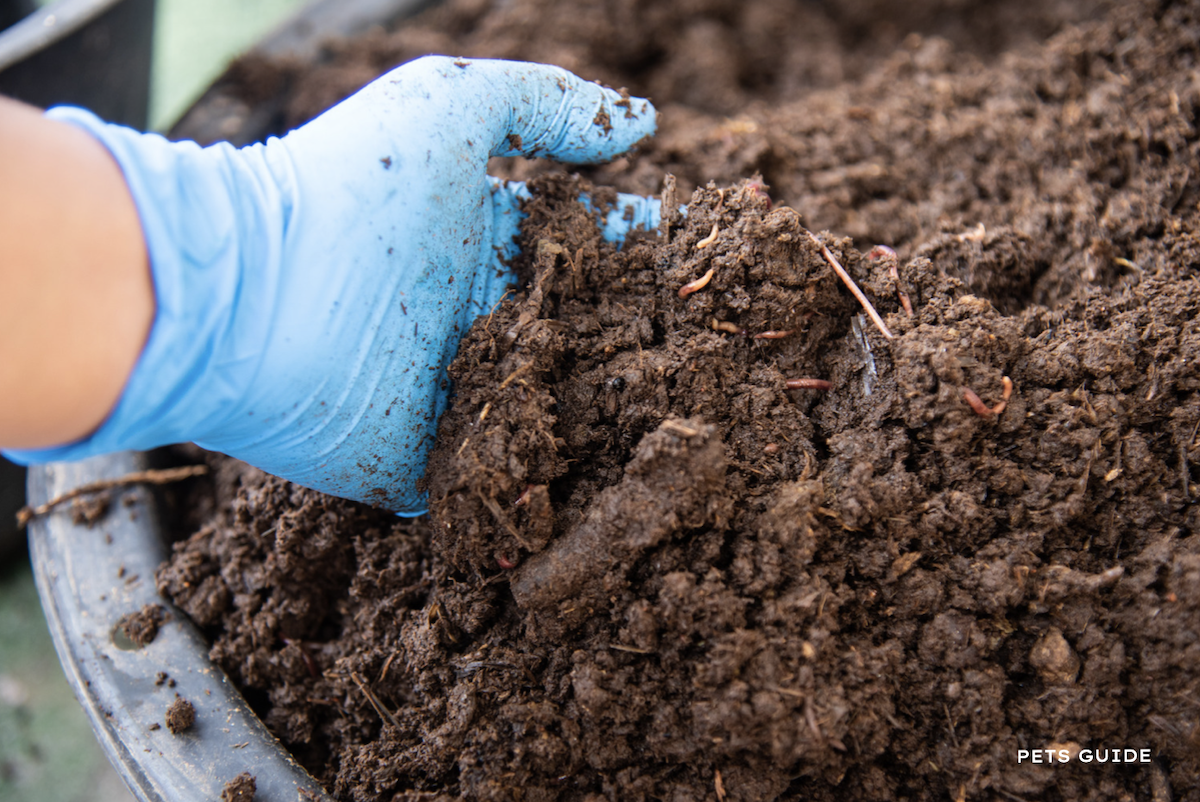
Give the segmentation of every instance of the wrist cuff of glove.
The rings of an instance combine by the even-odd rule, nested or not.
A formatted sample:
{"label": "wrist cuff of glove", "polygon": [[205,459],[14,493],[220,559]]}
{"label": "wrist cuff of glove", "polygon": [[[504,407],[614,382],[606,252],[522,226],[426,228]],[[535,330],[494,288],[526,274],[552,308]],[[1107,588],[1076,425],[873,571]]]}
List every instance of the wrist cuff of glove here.
{"label": "wrist cuff of glove", "polygon": [[[51,448],[5,452],[24,464],[77,459],[128,449],[144,449],[205,437],[242,395],[242,376],[254,372],[264,331],[270,325],[269,314],[240,314],[237,339],[230,336],[235,304],[240,298],[268,299],[277,273],[266,266],[278,263],[277,254],[268,252],[271,243],[281,242],[282,221],[268,219],[261,210],[271,208],[263,195],[279,194],[273,181],[261,181],[230,145],[201,148],[194,143],[173,143],[160,136],[105,123],[84,109],[59,107],[46,112],[48,117],[80,127],[104,144],[121,168],[137,208],[147,247],[155,291],[156,311],[150,335],[117,405],[97,430],[80,441]],[[242,271],[241,264],[258,264],[263,270]]]}

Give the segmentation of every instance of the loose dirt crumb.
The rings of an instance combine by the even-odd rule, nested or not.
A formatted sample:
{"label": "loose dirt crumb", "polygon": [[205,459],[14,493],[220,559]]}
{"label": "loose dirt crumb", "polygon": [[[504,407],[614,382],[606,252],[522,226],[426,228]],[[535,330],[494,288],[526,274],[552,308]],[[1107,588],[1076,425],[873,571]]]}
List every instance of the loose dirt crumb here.
{"label": "loose dirt crumb", "polygon": [[144,647],[155,639],[161,625],[167,618],[166,610],[159,604],[147,604],[138,612],[125,616],[120,623],[121,631],[138,647]]}
{"label": "loose dirt crumb", "polygon": [[168,708],[165,715],[165,723],[172,734],[178,734],[191,728],[195,722],[196,714],[192,703],[182,698],[177,697]]}
{"label": "loose dirt crumb", "polygon": [[243,772],[226,784],[221,795],[222,802],[253,802],[256,791],[256,782],[255,777],[247,772]]}

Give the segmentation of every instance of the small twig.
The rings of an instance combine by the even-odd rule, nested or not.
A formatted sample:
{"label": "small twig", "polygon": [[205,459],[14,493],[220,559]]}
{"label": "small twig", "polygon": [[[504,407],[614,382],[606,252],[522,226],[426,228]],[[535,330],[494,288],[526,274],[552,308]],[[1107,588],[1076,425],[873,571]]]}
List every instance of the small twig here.
{"label": "small twig", "polygon": [[810,231],[805,230],[809,237],[820,249],[824,257],[839,277],[859,302],[873,322],[886,339],[894,339],[892,334],[869,300],[825,245]]}
{"label": "small twig", "polygon": [[661,426],[661,428],[674,434],[681,437],[693,437],[700,434],[700,430],[692,428],[676,420],[667,420]]}
{"label": "small twig", "polygon": [[531,361],[523,364],[514,370],[509,376],[505,378],[499,386],[498,390],[503,391],[519,377],[524,373],[533,367],[533,362]]}
{"label": "small twig", "polygon": [[960,748],[958,743],[955,731],[955,724],[952,718],[947,704],[943,701],[943,707],[946,714],[949,733],[955,748],[956,749]]}
{"label": "small twig", "polygon": [[378,681],[381,683],[386,677],[392,663],[398,652],[392,652],[385,662],[380,674]]}
{"label": "small twig", "polygon": [[398,731],[400,728],[399,724],[393,715],[382,703],[366,684],[362,677],[357,672],[353,672],[349,675],[359,688],[380,717],[391,723]]}
{"label": "small twig", "polygon": [[498,523],[502,525],[510,535],[512,535],[523,548],[534,550],[531,546],[511,523],[497,501],[493,498],[485,494],[482,490],[477,488],[476,495],[484,505],[493,515]]}
{"label": "small twig", "polygon": [[24,507],[17,514],[17,526],[22,528],[35,518],[43,516],[63,504],[82,496],[140,484],[164,485],[207,474],[209,470],[208,465],[193,465],[177,468],[148,470],[131,473],[116,479],[102,480],[85,484],[71,490],[37,507]]}

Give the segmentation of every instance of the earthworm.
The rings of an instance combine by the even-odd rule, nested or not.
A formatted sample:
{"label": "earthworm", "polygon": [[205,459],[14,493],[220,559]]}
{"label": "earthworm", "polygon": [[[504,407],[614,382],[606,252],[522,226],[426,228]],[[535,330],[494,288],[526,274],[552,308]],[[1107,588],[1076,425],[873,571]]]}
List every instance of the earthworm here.
{"label": "earthworm", "polygon": [[995,415],[999,415],[1006,409],[1007,403],[1013,392],[1013,383],[1009,377],[1005,376],[1002,379],[1002,401],[992,407],[992,411]]}
{"label": "earthworm", "polygon": [[989,418],[993,415],[992,411],[980,398],[974,391],[969,388],[963,387],[963,398],[976,414],[985,418]]}
{"label": "earthworm", "polygon": [[529,501],[531,492],[534,486],[531,484],[526,486],[524,490],[517,499],[513,502],[513,506],[518,507],[525,506]]}
{"label": "earthworm", "polygon": [[773,202],[766,190],[766,185],[759,182],[750,182],[747,186],[753,193],[766,199],[767,207],[770,210],[773,206]]}
{"label": "earthworm", "polygon": [[833,386],[831,382],[824,380],[812,378],[796,378],[786,380],[786,387],[789,389],[812,389],[826,391],[831,390]]}
{"label": "earthworm", "polygon": [[710,268],[702,277],[684,285],[678,291],[679,298],[684,298],[693,293],[704,288],[711,280],[715,272],[715,268]]}
{"label": "earthworm", "polygon": [[319,679],[320,675],[316,664],[313,658],[308,652],[303,642],[285,637],[281,640],[287,645],[296,645],[307,670],[310,675],[313,679]]}
{"label": "earthworm", "polygon": [[1010,378],[1006,376],[1002,378],[1002,400],[993,407],[988,407],[974,391],[967,387],[963,387],[963,398],[976,414],[981,417],[988,418],[1001,414],[1005,409],[1013,391],[1013,384]]}
{"label": "earthworm", "polygon": [[696,249],[703,249],[714,243],[718,237],[719,227],[717,223],[714,223],[710,234],[705,238],[696,243]]}
{"label": "earthworm", "polygon": [[754,335],[754,339],[782,339],[790,336],[795,333],[795,329],[790,330],[784,330],[780,331],[770,330]]}
{"label": "earthworm", "polygon": [[510,570],[517,567],[517,562],[511,561],[505,554],[497,552],[495,556],[497,564],[501,569]]}

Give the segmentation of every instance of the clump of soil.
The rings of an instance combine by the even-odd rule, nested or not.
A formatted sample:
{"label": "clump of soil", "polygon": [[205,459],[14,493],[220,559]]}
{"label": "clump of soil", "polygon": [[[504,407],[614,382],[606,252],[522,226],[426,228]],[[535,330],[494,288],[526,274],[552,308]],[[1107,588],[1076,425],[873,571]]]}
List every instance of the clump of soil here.
{"label": "clump of soil", "polygon": [[110,508],[112,499],[110,495],[100,494],[94,496],[75,499],[72,503],[71,511],[73,523],[79,526],[92,527],[106,516]]}
{"label": "clump of soil", "polygon": [[256,778],[247,772],[243,772],[227,783],[222,790],[221,802],[253,802],[256,791]]}
{"label": "clump of soil", "polygon": [[[217,458],[211,518],[178,547],[158,584],[213,637],[212,657],[243,687],[266,722],[339,799],[1200,799],[1200,527],[1194,502],[1200,453],[1200,84],[1195,81],[1200,5],[1122,3],[1089,22],[1094,3],[1047,6],[1071,23],[1037,46],[1006,11],[960,16],[950,39],[905,35],[910,29],[872,3],[449,4],[439,15],[448,43],[515,42],[539,23],[565,31],[563,38],[530,36],[524,57],[561,45],[566,66],[616,58],[635,93],[683,68],[668,26],[684,26],[679,51],[738,63],[773,35],[771,9],[828,20],[806,39],[840,56],[815,90],[789,61],[760,86],[741,76],[729,106],[662,102],[664,132],[646,151],[585,176],[540,176],[522,233],[521,289],[475,324],[451,369],[455,397],[427,475],[429,520],[402,521]],[[691,195],[686,214],[618,250],[603,242],[579,192]],[[835,277],[816,239],[840,259],[882,313],[895,338],[885,339]],[[1152,763],[1081,763],[1077,750],[1148,747]],[[622,60],[605,24],[638,21],[627,29],[649,56]],[[1018,749],[1068,749],[1069,764],[1017,762]],[[941,21],[948,4],[917,4],[902,13]],[[539,177],[544,167],[496,165],[510,175]],[[829,390],[788,388],[789,379],[821,379]],[[345,47],[373,58],[384,38]],[[713,270],[704,288],[680,297],[679,289]]]}
{"label": "clump of soil", "polygon": [[138,648],[146,646],[156,638],[161,624],[165,621],[167,616],[165,608],[157,604],[147,604],[135,613],[128,614],[121,619],[118,625],[125,636]]}
{"label": "clump of soil", "polygon": [[194,725],[196,717],[195,709],[191,702],[177,696],[168,708],[165,714],[165,722],[171,734],[177,734],[189,729]]}

